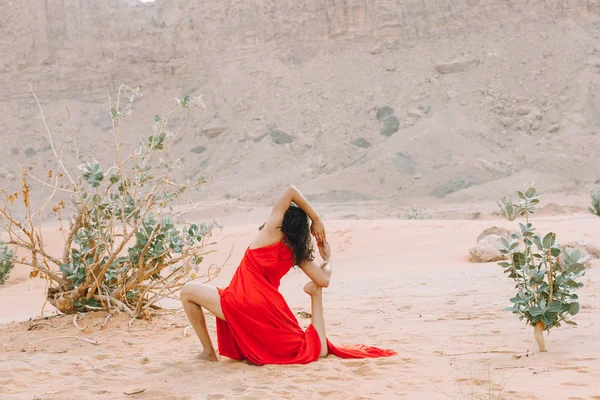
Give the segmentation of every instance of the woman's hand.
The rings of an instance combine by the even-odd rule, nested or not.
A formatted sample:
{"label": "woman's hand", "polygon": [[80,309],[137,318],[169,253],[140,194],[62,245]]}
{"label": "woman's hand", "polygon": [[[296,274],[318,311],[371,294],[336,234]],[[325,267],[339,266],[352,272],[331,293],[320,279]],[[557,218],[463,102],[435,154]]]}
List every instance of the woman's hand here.
{"label": "woman's hand", "polygon": [[316,220],[312,220],[311,228],[311,233],[315,238],[317,241],[317,243],[321,243],[325,241],[326,239],[325,227],[324,224],[321,219],[314,219]]}
{"label": "woman's hand", "polygon": [[331,256],[331,250],[330,246],[326,240],[318,243],[319,252],[323,260],[328,262],[330,260]]}

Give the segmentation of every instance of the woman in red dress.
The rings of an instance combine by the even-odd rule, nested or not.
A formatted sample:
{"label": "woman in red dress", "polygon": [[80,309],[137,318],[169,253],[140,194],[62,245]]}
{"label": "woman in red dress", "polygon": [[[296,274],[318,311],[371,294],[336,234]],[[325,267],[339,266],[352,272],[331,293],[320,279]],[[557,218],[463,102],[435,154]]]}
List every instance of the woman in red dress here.
{"label": "woman in red dress", "polygon": [[[278,198],[267,221],[248,248],[228,287],[223,289],[191,282],[183,287],[180,295],[185,312],[200,340],[204,349],[199,358],[212,361],[219,361],[207,329],[203,308],[217,316],[218,351],[220,355],[239,360],[248,360],[255,364],[305,364],[326,356],[330,353],[343,358],[373,358],[396,355],[394,351],[362,345],[334,346],[327,340],[322,301],[322,288],[328,287],[332,271],[331,252],[322,220],[304,197],[294,186],[289,186]],[[310,326],[304,332],[278,289],[281,278],[295,265],[299,266],[311,280],[304,287],[305,292],[311,296],[312,309]],[[315,237],[322,260],[320,264],[314,260],[311,234]]]}

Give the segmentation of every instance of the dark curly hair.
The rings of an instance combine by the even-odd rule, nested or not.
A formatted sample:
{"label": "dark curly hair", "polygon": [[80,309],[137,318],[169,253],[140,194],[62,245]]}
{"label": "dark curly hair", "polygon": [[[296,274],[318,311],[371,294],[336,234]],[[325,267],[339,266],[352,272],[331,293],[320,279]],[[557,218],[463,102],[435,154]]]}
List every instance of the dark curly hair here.
{"label": "dark curly hair", "polygon": [[282,224],[281,231],[284,237],[284,242],[292,251],[294,259],[294,264],[299,266],[306,261],[312,261],[314,258],[314,251],[310,231],[309,217],[302,209],[292,203],[285,213]]}

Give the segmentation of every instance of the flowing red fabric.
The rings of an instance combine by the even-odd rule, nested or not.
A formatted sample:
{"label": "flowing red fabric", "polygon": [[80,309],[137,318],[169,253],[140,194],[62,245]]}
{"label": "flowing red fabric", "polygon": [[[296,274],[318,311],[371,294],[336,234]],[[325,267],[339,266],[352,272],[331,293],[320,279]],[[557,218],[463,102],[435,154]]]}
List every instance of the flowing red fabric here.
{"label": "flowing red fabric", "polygon": [[[228,287],[224,289],[219,288],[222,309],[226,322],[217,318],[218,351],[221,355],[238,360],[248,360],[256,365],[273,364],[304,364],[315,361],[319,358],[321,347],[318,333],[311,324],[305,331],[300,327],[296,318],[278,290],[281,278],[293,267],[292,251],[282,241],[269,246],[253,249],[248,248]],[[373,358],[394,356],[397,352],[364,345],[335,346],[327,340],[328,352],[342,358]]]}

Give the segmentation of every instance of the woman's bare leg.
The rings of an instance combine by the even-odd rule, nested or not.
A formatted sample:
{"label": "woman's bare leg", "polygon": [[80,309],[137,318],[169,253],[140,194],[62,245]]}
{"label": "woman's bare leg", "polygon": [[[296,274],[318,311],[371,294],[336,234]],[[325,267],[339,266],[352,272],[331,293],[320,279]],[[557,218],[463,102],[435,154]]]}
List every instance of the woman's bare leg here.
{"label": "woman's bare leg", "polygon": [[316,329],[320,339],[321,347],[320,358],[326,357],[328,353],[326,338],[326,331],[324,317],[324,313],[322,295],[322,287],[317,286],[314,282],[311,281],[304,286],[304,291],[311,296],[311,322],[315,329]]}
{"label": "woman's bare leg", "polygon": [[216,288],[201,284],[190,282],[183,286],[181,290],[180,296],[185,312],[203,347],[203,351],[199,357],[206,360],[213,361],[219,361],[214,349],[207,327],[203,307],[220,319],[225,320],[220,303],[220,296]]}

